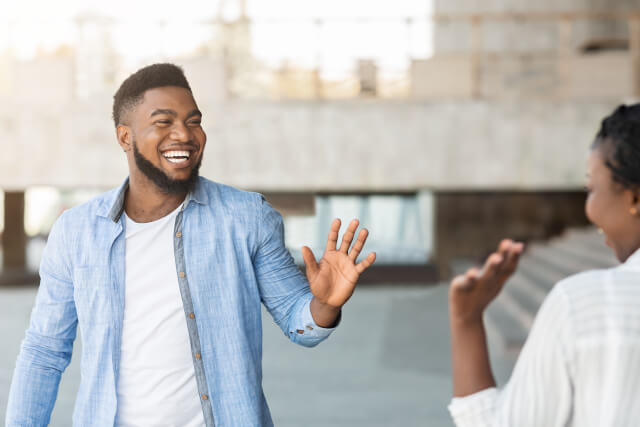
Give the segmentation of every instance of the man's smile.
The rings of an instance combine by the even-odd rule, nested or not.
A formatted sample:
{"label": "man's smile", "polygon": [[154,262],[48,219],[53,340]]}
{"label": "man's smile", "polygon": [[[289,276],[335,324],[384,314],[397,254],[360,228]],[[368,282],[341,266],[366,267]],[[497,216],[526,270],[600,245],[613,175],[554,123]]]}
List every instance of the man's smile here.
{"label": "man's smile", "polygon": [[162,153],[162,156],[170,162],[175,164],[179,164],[187,162],[192,154],[188,151],[183,151],[173,150]]}
{"label": "man's smile", "polygon": [[174,145],[173,147],[169,147],[165,149],[161,149],[160,152],[161,156],[169,163],[171,168],[187,168],[193,165],[198,159],[198,148],[190,146],[178,146]]}

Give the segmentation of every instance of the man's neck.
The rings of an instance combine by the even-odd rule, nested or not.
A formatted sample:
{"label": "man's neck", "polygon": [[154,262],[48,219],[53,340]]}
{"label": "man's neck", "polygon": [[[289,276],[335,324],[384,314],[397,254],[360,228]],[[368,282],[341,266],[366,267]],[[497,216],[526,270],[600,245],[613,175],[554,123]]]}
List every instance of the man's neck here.
{"label": "man's neck", "polygon": [[161,192],[157,186],[145,177],[135,176],[132,174],[129,180],[129,187],[125,196],[124,209],[128,217],[133,221],[142,223],[154,221],[163,217],[174,211],[186,199],[186,193],[180,194],[168,194]]}

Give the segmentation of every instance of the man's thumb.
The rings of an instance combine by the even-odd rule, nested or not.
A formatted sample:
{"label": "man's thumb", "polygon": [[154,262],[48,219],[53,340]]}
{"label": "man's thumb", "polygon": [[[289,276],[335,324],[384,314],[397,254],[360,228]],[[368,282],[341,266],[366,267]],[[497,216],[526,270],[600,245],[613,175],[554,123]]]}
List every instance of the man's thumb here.
{"label": "man's thumb", "polygon": [[308,278],[315,276],[319,268],[317,262],[313,253],[311,249],[306,246],[302,246],[301,250],[303,258],[306,268],[306,273]]}

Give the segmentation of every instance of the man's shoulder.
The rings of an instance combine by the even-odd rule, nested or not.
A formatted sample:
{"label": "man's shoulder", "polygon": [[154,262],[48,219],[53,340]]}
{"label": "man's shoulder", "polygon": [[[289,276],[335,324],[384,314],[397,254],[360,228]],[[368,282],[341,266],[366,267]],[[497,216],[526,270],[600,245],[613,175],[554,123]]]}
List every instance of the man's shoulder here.
{"label": "man's shoulder", "polygon": [[110,211],[120,192],[121,188],[118,187],[97,195],[87,201],[69,209],[64,212],[64,216],[70,219],[76,220],[89,219],[98,216],[108,216]]}
{"label": "man's shoulder", "polygon": [[203,177],[199,177],[199,184],[211,203],[212,206],[226,206],[234,209],[253,208],[257,207],[263,198],[261,194],[236,188],[232,186],[216,182]]}

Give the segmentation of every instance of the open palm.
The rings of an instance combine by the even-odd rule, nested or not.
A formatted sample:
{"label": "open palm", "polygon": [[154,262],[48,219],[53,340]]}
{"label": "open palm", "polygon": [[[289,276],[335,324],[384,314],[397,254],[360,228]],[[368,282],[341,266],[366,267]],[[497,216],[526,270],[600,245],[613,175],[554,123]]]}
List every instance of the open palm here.
{"label": "open palm", "polygon": [[323,258],[318,263],[310,248],[303,246],[302,253],[306,267],[306,272],[312,293],[319,301],[334,307],[341,307],[352,295],[360,275],[364,270],[373,264],[376,258],[376,254],[372,252],[360,263],[356,263],[358,256],[362,250],[368,235],[366,228],[361,230],[353,247],[349,250],[360,221],[355,219],[351,221],[344,235],[339,250],[337,247],[337,243],[341,222],[338,218],[332,222]]}
{"label": "open palm", "polygon": [[522,243],[515,242],[509,239],[505,239],[500,244],[497,251],[491,254],[487,259],[482,269],[472,268],[465,273],[455,277],[451,282],[449,290],[449,314],[451,319],[457,322],[477,322],[481,321],[483,312],[491,302],[499,293],[505,283],[514,272],[517,266],[520,255],[524,247]]}

